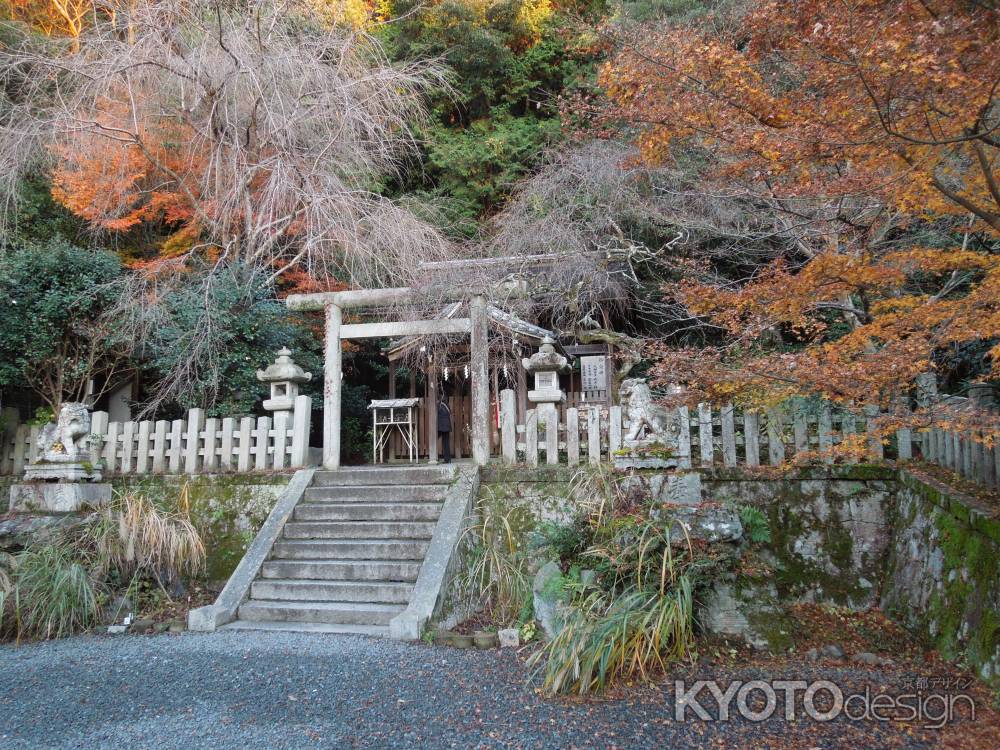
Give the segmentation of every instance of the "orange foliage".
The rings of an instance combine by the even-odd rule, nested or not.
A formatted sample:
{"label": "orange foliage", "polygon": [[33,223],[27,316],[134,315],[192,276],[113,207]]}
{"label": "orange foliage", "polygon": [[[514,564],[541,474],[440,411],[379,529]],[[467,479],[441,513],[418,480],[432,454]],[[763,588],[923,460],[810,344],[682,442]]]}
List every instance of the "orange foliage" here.
{"label": "orange foliage", "polygon": [[128,116],[127,107],[119,102],[106,102],[102,108],[101,125],[105,135],[91,133],[57,145],[54,150],[58,163],[52,174],[52,196],[75,214],[100,228],[112,231],[126,231],[145,222],[159,222],[180,228],[164,249],[164,257],[172,257],[186,251],[197,238],[198,232],[192,199],[199,200],[198,184],[205,169],[190,134],[174,122],[145,121],[139,124],[135,137],[121,125]]}
{"label": "orange foliage", "polygon": [[959,247],[962,231],[981,240],[968,247],[987,248],[1000,236],[1000,104],[996,99],[1000,77],[1000,13],[987,5],[950,0],[860,0],[847,6],[812,0],[794,3],[765,0],[753,4],[733,31],[663,26],[636,34],[602,70],[601,79],[611,102],[605,117],[638,128],[641,158],[656,165],[668,161],[677,149],[695,143],[716,155],[707,181],[760,196],[780,212],[804,204],[836,206],[839,196],[871,206],[886,227],[933,219],[955,238],[954,249],[917,247],[901,250],[898,242],[881,242],[871,227],[854,224],[843,214],[820,221],[796,214],[794,220],[811,221],[825,240],[801,249],[796,264],[781,260],[759,270],[740,288],[703,280],[682,282],[666,290],[693,313],[724,331],[714,347],[679,350],[661,344],[653,346],[660,381],[686,381],[697,395],[771,405],[795,395],[821,395],[856,407],[889,405],[909,388],[916,375],[933,367],[931,356],[945,346],[976,341],[989,342],[994,378],[1000,368],[1000,257]]}
{"label": "orange foliage", "polygon": [[605,67],[600,80],[615,105],[615,115],[644,126],[639,144],[646,160],[663,162],[677,143],[696,136],[722,156],[721,176],[752,176],[782,197],[874,193],[905,213],[929,217],[971,213],[1000,233],[1000,194],[996,164],[1000,135],[995,112],[1000,65],[1000,12],[985,5],[952,0],[861,0],[846,6],[811,0],[792,4],[774,1],[754,4],[737,32],[722,34],[676,27],[644,34]]}

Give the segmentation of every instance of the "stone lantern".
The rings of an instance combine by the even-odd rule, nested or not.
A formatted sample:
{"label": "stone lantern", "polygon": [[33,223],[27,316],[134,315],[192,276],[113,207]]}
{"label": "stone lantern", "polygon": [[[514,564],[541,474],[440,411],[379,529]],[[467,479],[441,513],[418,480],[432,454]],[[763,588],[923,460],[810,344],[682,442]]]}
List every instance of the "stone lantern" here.
{"label": "stone lantern", "polygon": [[270,398],[263,401],[264,409],[275,413],[275,421],[279,420],[283,415],[286,420],[294,408],[295,400],[299,394],[299,384],[311,381],[312,374],[304,372],[302,368],[292,360],[290,350],[284,346],[277,354],[275,361],[264,370],[258,370],[256,374],[259,381],[270,384]]}
{"label": "stone lantern", "polygon": [[564,400],[565,396],[559,385],[558,374],[567,368],[567,358],[556,352],[553,339],[547,335],[542,341],[538,351],[528,358],[522,358],[522,364],[526,371],[534,377],[534,388],[527,393],[527,397],[530,402],[538,405],[539,422],[543,423],[556,416],[556,405]]}

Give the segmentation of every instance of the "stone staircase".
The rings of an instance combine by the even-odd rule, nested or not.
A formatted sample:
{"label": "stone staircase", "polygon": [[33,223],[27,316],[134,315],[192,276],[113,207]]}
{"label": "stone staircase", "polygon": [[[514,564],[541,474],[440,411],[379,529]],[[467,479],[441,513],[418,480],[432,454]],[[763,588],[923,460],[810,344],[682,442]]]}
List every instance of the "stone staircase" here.
{"label": "stone staircase", "polygon": [[389,621],[406,608],[441,511],[446,490],[455,477],[454,466],[407,466],[347,468],[317,472],[274,544],[250,590],[249,598],[238,607],[237,619],[223,627],[230,629],[282,630],[389,635]]}

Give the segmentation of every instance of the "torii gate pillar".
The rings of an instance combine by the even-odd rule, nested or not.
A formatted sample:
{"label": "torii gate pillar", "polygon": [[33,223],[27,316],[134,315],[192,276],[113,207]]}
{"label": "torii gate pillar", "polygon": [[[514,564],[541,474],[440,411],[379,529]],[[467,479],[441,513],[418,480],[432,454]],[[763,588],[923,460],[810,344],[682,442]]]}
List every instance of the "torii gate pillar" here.
{"label": "torii gate pillar", "polygon": [[323,468],[328,469],[337,469],[340,464],[341,418],[342,345],[341,340],[342,308],[335,304],[328,304],[325,308],[324,373],[323,455]]}
{"label": "torii gate pillar", "polygon": [[471,430],[473,461],[478,465],[486,465],[490,456],[488,354],[488,318],[485,298],[477,295],[472,298],[470,305],[471,331],[470,351],[471,369],[471,395],[472,401]]}

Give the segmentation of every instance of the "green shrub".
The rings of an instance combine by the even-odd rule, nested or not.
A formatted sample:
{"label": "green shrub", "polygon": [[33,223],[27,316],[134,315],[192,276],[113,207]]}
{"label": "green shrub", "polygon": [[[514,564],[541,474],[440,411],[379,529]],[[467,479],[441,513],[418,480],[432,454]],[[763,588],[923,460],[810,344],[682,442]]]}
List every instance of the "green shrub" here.
{"label": "green shrub", "polygon": [[537,549],[546,551],[560,560],[568,560],[574,558],[585,550],[588,540],[586,529],[579,524],[562,524],[552,521],[539,523],[536,529],[536,538],[534,545]]}
{"label": "green shrub", "polygon": [[532,654],[528,662],[544,672],[543,689],[550,693],[588,693],[602,691],[613,679],[639,676],[646,679],[664,668],[667,660],[684,658],[690,650],[693,630],[691,583],[686,576],[679,576],[675,586],[667,591],[633,588],[615,596],[596,592],[570,611],[559,633],[542,649]]}
{"label": "green shrub", "polygon": [[4,614],[0,629],[13,629],[19,637],[58,638],[97,624],[99,613],[97,587],[89,572],[79,560],[71,546],[63,544],[50,544],[30,548],[17,556],[12,584],[0,609]]}
{"label": "green shrub", "polygon": [[744,528],[744,533],[751,542],[756,544],[763,543],[767,543],[771,541],[771,535],[767,516],[757,507],[749,505],[741,505],[738,509],[741,522]]}

